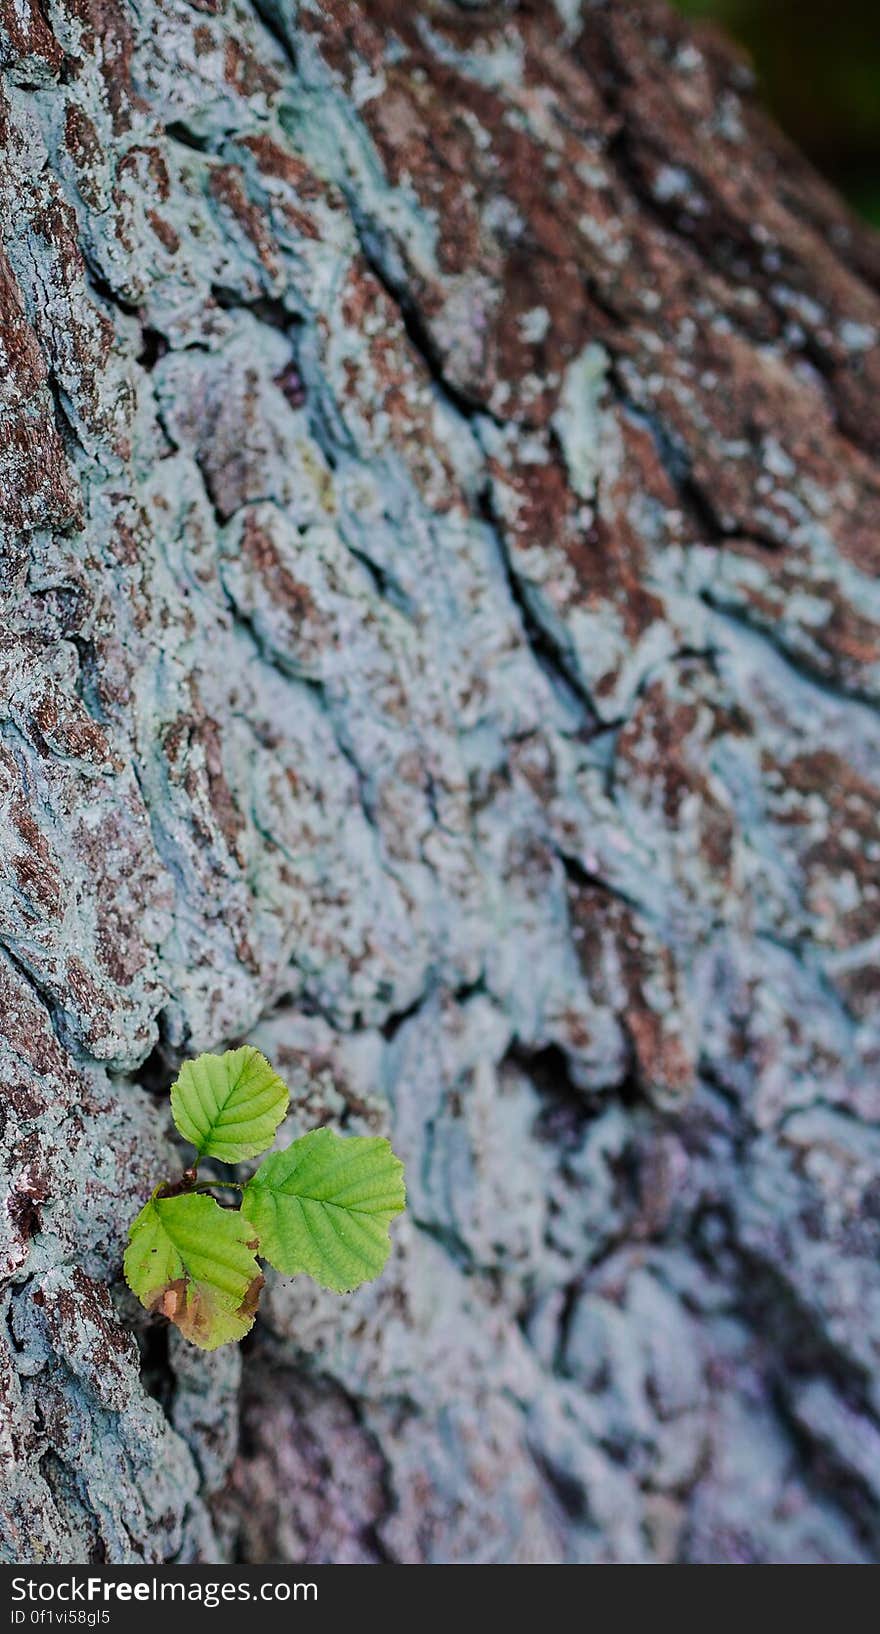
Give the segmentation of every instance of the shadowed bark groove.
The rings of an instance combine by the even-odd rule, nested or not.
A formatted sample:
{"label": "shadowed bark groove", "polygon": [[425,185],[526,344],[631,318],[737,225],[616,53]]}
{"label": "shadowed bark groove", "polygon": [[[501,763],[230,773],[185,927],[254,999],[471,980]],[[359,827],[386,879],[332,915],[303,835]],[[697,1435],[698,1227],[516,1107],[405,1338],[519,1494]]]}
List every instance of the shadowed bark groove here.
{"label": "shadowed bark groove", "polygon": [[[880,880],[880,258],[875,242],[764,119],[741,59],[647,0],[525,0],[494,5],[356,0],[0,0],[0,605],[0,1558],[21,1561],[860,1562],[880,1559],[880,1053],[877,909]],[[328,1118],[355,1132],[390,1132],[407,1165],[411,1207],[382,1280],[344,1300],[270,1276],[258,1325],[244,1349],[201,1355],[135,1307],[119,1277],[127,1223],[168,1164],[171,1133],[161,1092],[183,1053],[247,1038],[267,1053],[296,1092],[290,1136]]]}

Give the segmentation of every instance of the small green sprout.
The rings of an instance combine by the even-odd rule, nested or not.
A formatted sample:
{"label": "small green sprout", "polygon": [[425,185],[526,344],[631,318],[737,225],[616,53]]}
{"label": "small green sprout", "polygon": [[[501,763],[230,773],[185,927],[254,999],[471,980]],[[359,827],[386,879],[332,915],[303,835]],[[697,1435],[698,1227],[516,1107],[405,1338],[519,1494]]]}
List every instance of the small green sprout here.
{"label": "small green sprout", "polygon": [[[177,1181],[160,1185],[132,1223],[124,1263],[126,1282],[144,1306],[167,1316],[190,1341],[206,1351],[242,1338],[253,1324],[263,1283],[257,1253],[284,1274],[306,1273],[324,1287],[343,1294],[380,1275],[390,1252],[389,1222],[406,1207],[403,1166],[385,1138],[339,1136],[322,1126],[265,1159],[245,1186],[229,1181],[198,1182],[198,1162],[207,1156],[231,1164],[266,1151],[289,1107],[289,1090],[258,1050],[248,1045],[221,1055],[205,1054],[184,1063],[171,1091],[172,1114],[178,1131],[196,1147],[196,1158]],[[242,1191],[240,1208],[222,1206],[211,1194],[218,1186]]]}

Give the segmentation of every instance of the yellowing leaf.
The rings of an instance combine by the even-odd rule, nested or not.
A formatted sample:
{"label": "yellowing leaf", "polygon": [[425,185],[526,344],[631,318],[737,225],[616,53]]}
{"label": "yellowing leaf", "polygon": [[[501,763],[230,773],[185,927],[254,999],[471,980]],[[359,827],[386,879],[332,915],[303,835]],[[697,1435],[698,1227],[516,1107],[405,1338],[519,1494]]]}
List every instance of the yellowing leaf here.
{"label": "yellowing leaf", "polygon": [[261,1254],[285,1274],[306,1273],[324,1287],[340,1292],[349,1291],[381,1273],[390,1251],[389,1223],[405,1206],[403,1166],[385,1139],[374,1137],[341,1137],[323,1127],[298,1140],[282,1152],[272,1154],[261,1165],[243,1193],[242,1209],[259,1232]]}
{"label": "yellowing leaf", "polygon": [[199,1156],[208,1156],[232,1163],[259,1153],[271,1145],[276,1129],[288,1110],[289,1090],[262,1054],[250,1045],[219,1055],[207,1053],[184,1063],[171,1091],[172,1115],[179,1132],[197,1148]]}
{"label": "yellowing leaf", "polygon": [[253,1224],[237,1211],[224,1209],[209,1195],[192,1193],[164,1198],[154,1195],[132,1223],[124,1263],[126,1282],[144,1306],[167,1316],[192,1343],[209,1351],[228,1341],[241,1339],[252,1325],[263,1280],[255,1256],[257,1237]]}

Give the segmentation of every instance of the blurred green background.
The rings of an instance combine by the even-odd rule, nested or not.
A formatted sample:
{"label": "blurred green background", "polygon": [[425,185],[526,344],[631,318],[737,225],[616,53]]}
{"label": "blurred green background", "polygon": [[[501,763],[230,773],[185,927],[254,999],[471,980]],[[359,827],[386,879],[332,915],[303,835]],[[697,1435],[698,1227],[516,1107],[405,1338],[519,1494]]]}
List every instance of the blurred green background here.
{"label": "blurred green background", "polygon": [[671,0],[678,10],[692,17],[709,18],[725,27],[751,53],[766,102],[787,132],[863,214],[880,226],[880,0]]}

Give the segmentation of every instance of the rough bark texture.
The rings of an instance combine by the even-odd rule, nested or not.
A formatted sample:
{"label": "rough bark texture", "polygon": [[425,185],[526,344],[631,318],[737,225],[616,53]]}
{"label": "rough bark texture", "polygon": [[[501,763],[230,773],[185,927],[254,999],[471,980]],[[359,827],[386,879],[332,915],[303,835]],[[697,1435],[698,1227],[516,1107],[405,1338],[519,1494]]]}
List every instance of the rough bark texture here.
{"label": "rough bark texture", "polygon": [[[432,0],[3,0],[0,480],[4,515],[0,721],[2,1007],[0,1557],[9,1561],[856,1562],[880,1559],[880,961],[876,934],[880,856],[880,311],[877,248],[757,111],[744,64],[646,0],[562,0],[488,6]],[[174,1155],[165,1091],[180,1053],[246,1037],[260,1044],[304,1095],[288,1133],[328,1118],[352,1130],[390,1130],[408,1165],[411,1208],[382,1281],[345,1300],[271,1279],[253,1339],[206,1358],[145,1317],[119,1282],[126,1224]]]}

